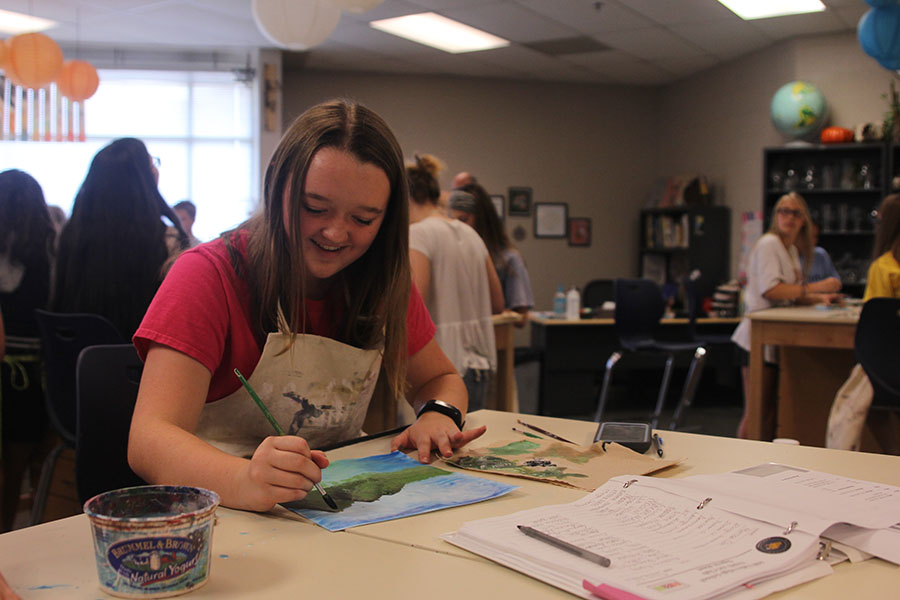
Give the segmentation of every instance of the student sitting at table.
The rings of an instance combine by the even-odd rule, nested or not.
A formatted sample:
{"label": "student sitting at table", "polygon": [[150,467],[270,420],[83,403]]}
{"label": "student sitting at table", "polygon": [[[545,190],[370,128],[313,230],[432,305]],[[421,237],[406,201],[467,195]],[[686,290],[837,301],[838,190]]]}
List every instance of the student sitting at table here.
{"label": "student sitting at table", "polygon": [[[833,277],[813,283],[806,283],[799,256],[804,256],[811,262],[812,248],[809,211],[805,200],[797,192],[790,192],[779,199],[775,206],[769,231],[757,241],[749,255],[746,287],[744,293],[744,314],[776,306],[840,302],[840,296],[836,293],[841,287],[840,281]],[[763,425],[763,439],[773,439],[775,432],[775,415],[776,399],[775,392],[777,359],[774,348],[767,346],[765,350],[765,366],[763,370],[763,402],[762,413],[767,417]],[[744,317],[731,338],[743,350],[742,369],[745,398],[745,411],[738,428],[738,437],[746,437],[747,418],[746,399],[749,395],[748,364],[750,345],[750,320]]]}
{"label": "student sitting at table", "polygon": [[840,281],[840,276],[835,267],[827,251],[818,245],[820,230],[819,223],[813,218],[810,223],[811,238],[811,242],[813,249],[813,257],[807,279],[809,283],[813,283],[831,277]]}
{"label": "student sitting at table", "polygon": [[[899,453],[893,433],[895,419],[892,412],[887,418],[868,419],[869,409],[873,399],[874,391],[862,367],[857,364],[844,384],[837,393],[830,412],[826,433],[826,447],[840,449],[859,450],[864,426],[868,424],[876,440],[883,450],[891,454]],[[875,238],[873,250],[873,261],[869,267],[863,301],[878,297],[900,298],[900,194],[892,194],[885,197],[876,213],[875,222]]]}
{"label": "student sitting at table", "polygon": [[[410,277],[407,188],[400,147],[384,120],[366,107],[339,99],[314,106],[302,114],[285,133],[266,170],[263,209],[240,227],[181,255],[165,279],[133,340],[145,362],[129,440],[129,463],[148,482],[203,486],[218,492],[225,506],[266,511],[276,503],[303,499],[329,463],[323,452],[310,449],[358,436],[382,363],[388,387],[395,397],[406,396],[419,418],[392,441],[392,448],[417,448],[419,461],[427,463],[433,450],[445,456],[484,432],[484,428],[460,431],[468,404],[463,381],[434,339],[434,326]],[[272,437],[272,427],[237,379],[235,367],[242,372],[289,435]]]}

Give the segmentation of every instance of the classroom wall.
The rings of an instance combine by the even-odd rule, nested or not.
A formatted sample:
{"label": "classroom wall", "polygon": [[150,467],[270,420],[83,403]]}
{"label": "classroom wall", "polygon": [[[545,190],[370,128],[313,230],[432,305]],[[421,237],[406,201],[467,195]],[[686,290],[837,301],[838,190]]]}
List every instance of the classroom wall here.
{"label": "classroom wall", "polygon": [[763,148],[784,144],[788,140],[771,124],[769,107],[773,94],[782,84],[799,79],[813,83],[823,92],[830,107],[830,124],[852,128],[858,123],[882,120],[887,105],[881,95],[887,92],[892,74],[863,53],[854,33],[804,37],[779,44],[682,80],[661,90],[658,160],[661,175],[703,171],[709,178],[716,202],[732,208],[732,234],[731,255],[732,273],[736,274],[740,250],[740,213],[762,209]]}
{"label": "classroom wall", "polygon": [[337,95],[351,96],[373,108],[390,123],[408,160],[416,153],[431,153],[445,161],[448,167],[441,177],[442,188],[449,189],[453,175],[462,170],[473,172],[490,193],[506,194],[509,186],[533,187],[533,202],[567,202],[570,216],[592,218],[592,245],[588,248],[568,246],[566,239],[534,239],[532,217],[507,217],[508,232],[521,225],[527,233],[526,240],[516,242],[525,257],[532,280],[538,310],[549,310],[557,283],[582,287],[590,278],[635,275],[637,267],[638,213],[657,168],[652,150],[657,133],[653,120],[658,93],[653,89],[430,77],[285,70],[283,91],[286,125],[310,104]]}
{"label": "classroom wall", "polygon": [[432,152],[449,165],[440,182],[448,189],[453,173],[464,170],[474,172],[491,193],[505,193],[509,186],[532,186],[535,202],[568,202],[569,215],[592,218],[592,247],[572,249],[565,240],[534,239],[531,218],[506,217],[508,231],[522,225],[528,237],[518,244],[525,257],[533,280],[537,309],[548,310],[557,283],[584,285],[589,279],[638,275],[638,215],[657,177],[692,172],[707,174],[716,203],[732,207],[731,272],[736,273],[740,247],[740,214],[762,208],[762,149],[787,142],[771,123],[768,110],[772,95],[783,84],[796,79],[808,80],[821,88],[830,103],[831,124],[853,127],[856,123],[882,120],[891,74],[862,52],[854,33],[802,37],[767,48],[661,88],[521,82],[437,77],[314,71],[285,65],[283,92],[285,125],[312,103],[337,95],[353,96],[381,113],[395,130],[407,158],[418,152]]}

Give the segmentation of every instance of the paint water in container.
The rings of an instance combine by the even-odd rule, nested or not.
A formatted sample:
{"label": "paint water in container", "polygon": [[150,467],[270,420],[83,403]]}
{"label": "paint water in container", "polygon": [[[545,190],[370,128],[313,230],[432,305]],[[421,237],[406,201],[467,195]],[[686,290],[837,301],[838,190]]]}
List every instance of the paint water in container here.
{"label": "paint water in container", "polygon": [[213,491],[195,487],[159,485],[125,488],[100,494],[85,502],[84,509],[91,523],[100,588],[111,595],[128,598],[161,598],[183,594],[205,584],[209,576],[210,557],[215,508],[219,505],[219,496]]}

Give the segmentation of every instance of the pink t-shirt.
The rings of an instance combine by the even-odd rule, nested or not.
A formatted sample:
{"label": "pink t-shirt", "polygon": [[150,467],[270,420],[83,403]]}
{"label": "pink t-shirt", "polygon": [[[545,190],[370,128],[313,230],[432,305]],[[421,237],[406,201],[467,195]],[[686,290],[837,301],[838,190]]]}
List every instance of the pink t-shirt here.
{"label": "pink t-shirt", "polygon": [[[157,292],[133,338],[140,357],[143,361],[152,342],[163,344],[198,360],[213,373],[206,402],[217,400],[234,392],[241,385],[233,371],[236,367],[248,378],[253,372],[262,352],[251,325],[250,292],[246,280],[238,277],[232,266],[224,241],[218,239],[188,250],[178,258]],[[418,291],[413,284],[407,312],[408,352],[410,357],[423,348],[434,336],[435,328]],[[342,303],[324,300],[306,300],[308,333],[331,338],[337,338],[337,327],[343,308]],[[238,251],[245,252],[246,234],[239,236]]]}

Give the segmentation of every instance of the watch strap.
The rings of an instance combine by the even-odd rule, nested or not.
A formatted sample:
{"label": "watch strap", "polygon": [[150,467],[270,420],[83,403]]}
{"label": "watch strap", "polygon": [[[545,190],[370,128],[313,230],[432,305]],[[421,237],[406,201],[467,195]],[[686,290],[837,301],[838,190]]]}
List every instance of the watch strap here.
{"label": "watch strap", "polygon": [[464,425],[461,411],[456,407],[446,402],[435,399],[431,399],[423,405],[417,414],[417,418],[426,412],[435,411],[451,418],[459,429],[462,430]]}

